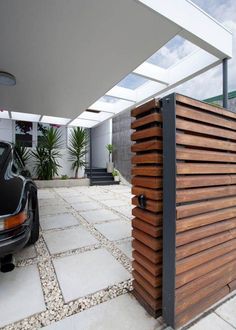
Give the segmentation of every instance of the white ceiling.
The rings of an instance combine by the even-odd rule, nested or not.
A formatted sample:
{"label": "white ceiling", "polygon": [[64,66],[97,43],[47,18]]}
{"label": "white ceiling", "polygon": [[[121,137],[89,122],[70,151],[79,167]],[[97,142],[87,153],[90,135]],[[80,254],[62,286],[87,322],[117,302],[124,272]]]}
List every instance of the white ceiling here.
{"label": "white ceiling", "polygon": [[[60,117],[65,123],[78,117],[74,123],[78,124],[86,121],[90,127],[109,117],[118,113],[157,94],[162,90],[167,90],[179,83],[218,63],[224,57],[231,57],[230,40],[232,41],[230,33],[187,0],[144,0],[140,1],[132,0],[9,0],[0,2],[0,70],[9,72],[16,77],[16,85],[12,87],[0,86],[0,109],[26,113]],[[202,63],[200,53],[192,57],[185,68],[181,62],[173,74],[172,68],[168,71],[143,62],[170,40],[177,34],[181,35],[195,43],[211,53],[206,55]],[[134,70],[138,74],[152,80],[133,91],[114,85]],[[91,120],[91,116],[83,111],[88,108],[101,110],[107,114],[99,115],[99,120]],[[106,94],[123,99],[119,102],[106,104],[99,99]],[[218,42],[219,34],[223,42]],[[188,12],[192,14],[189,21]],[[197,32],[197,21],[200,26]],[[193,15],[197,15],[195,21]]]}

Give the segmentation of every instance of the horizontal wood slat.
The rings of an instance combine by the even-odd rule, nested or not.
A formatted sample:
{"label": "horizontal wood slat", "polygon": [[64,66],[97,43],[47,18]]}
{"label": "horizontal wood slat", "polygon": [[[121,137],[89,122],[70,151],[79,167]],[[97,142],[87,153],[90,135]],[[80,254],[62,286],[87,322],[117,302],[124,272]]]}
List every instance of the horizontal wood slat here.
{"label": "horizontal wood slat", "polygon": [[162,163],[162,155],[158,153],[152,153],[148,154],[138,155],[132,157],[131,162],[133,164],[145,164],[152,163],[150,164],[158,163]]}
{"label": "horizontal wood slat", "polygon": [[132,168],[131,173],[133,175],[138,175],[143,176],[141,175],[152,176],[162,176],[162,167],[152,166],[137,166]]}
{"label": "horizontal wood slat", "polygon": [[160,104],[158,100],[153,99],[141,105],[131,111],[131,115],[132,117],[136,117],[144,114],[149,111],[153,109],[161,107],[160,106]]}
{"label": "horizontal wood slat", "polygon": [[153,275],[140,264],[135,260],[134,260],[132,264],[133,265],[133,269],[136,271],[150,283],[155,288],[160,286],[161,284],[161,277],[157,277]]}
{"label": "horizontal wood slat", "polygon": [[162,186],[162,178],[160,177],[151,177],[139,176],[135,176],[131,179],[131,183],[135,186],[139,186],[147,188],[152,188],[156,189],[157,188],[161,188]]}
{"label": "horizontal wood slat", "polygon": [[224,276],[226,274],[227,274],[229,278],[229,282],[230,282],[235,278],[236,274],[236,262],[235,260],[232,262],[226,263],[225,265],[212,271],[208,273],[203,275],[203,276],[192,281],[183,286],[182,286],[176,290],[176,303],[180,302],[182,299],[186,299],[188,295],[191,295],[191,293],[198,292],[202,287],[206,287],[210,284],[213,283]]}
{"label": "horizontal wood slat", "polygon": [[162,227],[159,227],[153,226],[137,218],[133,218],[132,223],[132,225],[133,227],[142,231],[153,237],[161,237],[162,235]]}
{"label": "horizontal wood slat", "polygon": [[[162,202],[160,201],[156,201],[148,199],[146,199],[146,204],[145,209],[153,212],[161,212],[162,210]],[[132,198],[132,204],[136,206],[140,206],[138,199],[139,198],[135,196],[135,197]]]}
{"label": "horizontal wood slat", "polygon": [[176,155],[176,159],[180,160],[199,161],[204,162],[202,161],[213,162],[227,162],[236,163],[236,153],[231,153],[215,151],[203,150],[184,148],[186,147],[177,147]]}
{"label": "horizontal wood slat", "polygon": [[131,151],[134,152],[152,151],[153,150],[162,150],[163,146],[162,147],[162,142],[161,140],[153,139],[155,140],[150,140],[142,142],[134,143],[131,147]]}
{"label": "horizontal wood slat", "polygon": [[144,210],[138,207],[136,207],[132,209],[132,215],[142,220],[143,221],[148,223],[154,226],[160,226],[162,223],[162,214],[158,214]]}
{"label": "horizontal wood slat", "polygon": [[163,189],[151,189],[135,186],[133,186],[131,191],[133,195],[144,195],[148,198],[155,200],[161,200],[163,195],[162,190]]}
{"label": "horizontal wood slat", "polygon": [[228,164],[211,164],[191,163],[179,163],[177,166],[177,174],[223,174],[227,174],[236,173],[236,165]]}
{"label": "horizontal wood slat", "polygon": [[133,249],[137,250],[137,251],[145,257],[149,259],[152,262],[157,264],[158,263],[162,262],[162,252],[161,250],[157,252],[153,250],[144,244],[139,241],[135,239],[133,239],[132,244]]}
{"label": "horizontal wood slat", "polygon": [[149,138],[157,137],[161,137],[162,135],[162,128],[155,126],[156,127],[152,127],[141,130],[139,130],[131,134],[131,140],[134,141],[141,140]]}
{"label": "horizontal wood slat", "polygon": [[177,219],[208,212],[221,209],[232,207],[236,204],[236,196],[231,197],[221,198],[220,198],[213,200],[201,202],[199,202],[191,204],[178,206],[176,208],[177,215]]}
{"label": "horizontal wood slat", "polygon": [[160,298],[162,294],[162,288],[160,287],[154,288],[156,287],[151,286],[148,281],[145,280],[138,272],[134,271],[132,273],[134,278],[149,294],[155,299]]}
{"label": "horizontal wood slat", "polygon": [[176,266],[176,274],[178,275],[198,266],[210,261],[211,260],[215,258],[230,252],[236,249],[236,239],[234,239],[219,245],[215,246],[203,251],[196,254],[188,257],[181,260],[177,261]]}
{"label": "horizontal wood slat", "polygon": [[176,128],[179,129],[190,132],[200,133],[203,135],[210,135],[219,138],[224,138],[229,139],[236,140],[236,132],[234,131],[229,130],[216,127],[208,125],[201,124],[186,120],[176,118]]}
{"label": "horizontal wood slat", "polygon": [[176,199],[177,203],[182,203],[201,200],[227,196],[236,195],[236,185],[227,185],[229,186],[210,187],[202,188],[198,188],[181,190],[177,190],[177,195]]}
{"label": "horizontal wood slat", "polygon": [[235,119],[236,121],[236,113],[231,111],[232,110],[221,108],[222,107],[217,107],[208,103],[203,102],[198,100],[193,99],[180,94],[177,94],[176,97],[176,101],[182,103],[183,103],[188,106],[190,106],[194,108],[197,108],[201,110],[211,112],[215,114],[222,115],[222,116],[231,119]]}
{"label": "horizontal wood slat", "polygon": [[[183,232],[179,233],[176,237],[176,245],[178,246],[186,244],[215,234],[230,230],[236,228],[236,218],[232,218],[232,219],[215,223],[213,227],[210,223],[210,225],[208,225]],[[230,237],[230,233],[228,233],[229,238]]]}
{"label": "horizontal wood slat", "polygon": [[197,175],[189,176],[191,175],[187,176],[178,176],[176,179],[176,184],[177,188],[186,188],[203,187],[214,186],[236,184],[236,175],[207,175],[209,176],[203,175]]}
{"label": "horizontal wood slat", "polygon": [[146,258],[142,257],[144,256],[138,252],[134,250],[132,254],[135,261],[136,260],[140,265],[141,263],[143,267],[153,275],[156,276],[161,275],[162,271],[162,265],[160,264],[155,264],[151,262]]}
{"label": "horizontal wood slat", "polygon": [[213,114],[205,112],[203,112],[199,109],[192,109],[184,106],[178,105],[177,104],[176,111],[176,115],[182,117],[189,119],[193,121],[197,121],[217,126],[230,129],[232,130],[236,130],[236,122],[234,122],[230,120],[220,116]]}
{"label": "horizontal wood slat", "polygon": [[196,228],[210,224],[213,224],[217,222],[236,217],[236,207],[230,207],[232,208],[228,208],[220,210],[202,214],[179,220],[176,223],[176,232],[180,232],[191,229]]}
{"label": "horizontal wood slat", "polygon": [[221,140],[217,139],[210,138],[187,134],[177,133],[176,136],[176,143],[179,144],[189,146],[199,147],[212,149],[225,150],[236,152],[236,143]]}
{"label": "horizontal wood slat", "polygon": [[148,124],[153,124],[155,122],[160,122],[162,121],[162,117],[160,113],[152,113],[142,118],[134,120],[131,124],[131,129],[135,129]]}
{"label": "horizontal wood slat", "polygon": [[139,230],[134,228],[132,232],[132,236],[155,251],[162,249],[162,240],[159,238],[154,238],[151,236]]}
{"label": "horizontal wood slat", "polygon": [[[230,240],[236,238],[236,229],[231,229],[230,231],[226,231],[207,237],[194,241],[185,245],[178,246],[176,250],[176,260],[180,260],[189,256],[208,249],[214,246],[221,244]],[[178,241],[178,237],[177,235],[177,239]]]}

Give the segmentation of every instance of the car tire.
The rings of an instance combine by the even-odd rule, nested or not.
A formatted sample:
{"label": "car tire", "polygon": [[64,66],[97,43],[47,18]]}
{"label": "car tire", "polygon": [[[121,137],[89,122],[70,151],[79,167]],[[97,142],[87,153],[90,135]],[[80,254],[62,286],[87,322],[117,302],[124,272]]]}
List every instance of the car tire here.
{"label": "car tire", "polygon": [[32,203],[33,216],[32,223],[31,234],[30,238],[28,242],[28,245],[32,245],[33,244],[38,240],[39,236],[39,216],[38,203],[37,194],[35,193],[33,194],[32,194],[30,198],[30,202]]}

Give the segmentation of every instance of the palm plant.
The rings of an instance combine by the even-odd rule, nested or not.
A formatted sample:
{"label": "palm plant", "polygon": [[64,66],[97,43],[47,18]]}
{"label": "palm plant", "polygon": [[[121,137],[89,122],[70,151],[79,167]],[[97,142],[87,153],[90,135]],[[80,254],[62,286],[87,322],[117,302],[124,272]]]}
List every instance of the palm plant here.
{"label": "palm plant", "polygon": [[69,159],[72,163],[71,169],[75,171],[75,178],[79,177],[78,176],[78,169],[86,165],[85,158],[85,156],[87,152],[88,142],[89,142],[88,137],[87,131],[79,127],[76,128],[73,128],[69,141],[70,146],[68,147],[69,155],[70,155]]}
{"label": "palm plant", "polygon": [[44,180],[52,180],[55,175],[58,175],[58,170],[60,166],[58,160],[61,156],[59,149],[62,145],[61,144],[61,133],[56,129],[50,127],[44,131],[40,144],[35,151],[32,151],[32,155],[34,158],[36,163],[35,168],[38,178]]}

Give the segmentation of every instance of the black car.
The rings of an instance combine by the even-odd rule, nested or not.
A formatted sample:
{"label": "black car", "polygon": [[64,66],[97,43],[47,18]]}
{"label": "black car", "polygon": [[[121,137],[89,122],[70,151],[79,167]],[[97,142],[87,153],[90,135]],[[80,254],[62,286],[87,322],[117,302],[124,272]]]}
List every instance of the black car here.
{"label": "black car", "polygon": [[3,273],[14,269],[14,263],[12,257],[13,254],[21,249],[27,244],[33,244],[38,240],[39,234],[39,215],[38,210],[37,187],[29,175],[29,173],[24,166],[13,145],[9,143],[0,141],[0,269]]}

